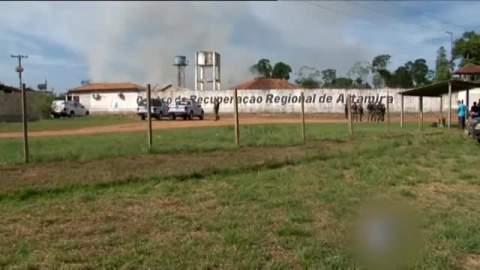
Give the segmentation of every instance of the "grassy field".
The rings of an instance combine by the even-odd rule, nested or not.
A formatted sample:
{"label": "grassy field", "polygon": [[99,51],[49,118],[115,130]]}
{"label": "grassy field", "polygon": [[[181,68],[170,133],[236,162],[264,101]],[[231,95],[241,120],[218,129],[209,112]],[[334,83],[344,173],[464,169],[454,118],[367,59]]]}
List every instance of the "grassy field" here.
{"label": "grassy field", "polygon": [[[30,145],[31,158],[33,163],[60,161],[83,161],[118,157],[143,155],[148,153],[146,132],[139,132],[135,133],[110,134],[79,136],[67,136],[29,139]],[[166,154],[200,152],[235,148],[233,127],[219,127],[217,128],[187,129],[178,129],[154,131],[153,136],[154,145],[151,153]],[[301,143],[301,130],[299,125],[254,125],[241,127],[241,146],[278,146],[295,145]],[[307,124],[307,136],[309,141],[330,140],[347,140],[348,136],[346,124]],[[19,139],[0,139],[0,165],[9,165],[21,163],[23,159],[23,140]],[[361,138],[386,134],[385,124],[379,123],[365,124],[356,125],[355,136]],[[392,134],[403,134],[416,131],[419,127],[414,123],[407,123],[403,130],[397,125],[391,125]],[[439,130],[426,128],[426,130],[437,131]]]}
{"label": "grassy field", "polygon": [[102,268],[225,269],[351,269],[358,265],[350,239],[358,207],[361,203],[374,199],[401,202],[417,211],[423,242],[422,247],[409,267],[413,269],[478,269],[480,265],[480,181],[478,177],[479,145],[457,131],[429,129],[419,133],[413,124],[402,131],[395,127],[388,136],[383,125],[367,124],[357,126],[355,140],[348,140],[345,124],[308,125],[309,142],[305,145],[300,144],[300,127],[288,125],[252,126],[242,128],[242,149],[235,149],[232,142],[233,132],[232,128],[156,131],[154,153],[147,155],[144,134],[110,135],[95,137],[32,139],[32,151],[35,165],[15,165],[21,158],[21,140],[0,140],[0,155],[4,164],[0,168],[3,184],[0,188],[0,268],[44,268],[91,269]]}
{"label": "grassy field", "polygon": [[[100,126],[123,124],[133,123],[138,122],[138,119],[132,116],[120,117],[122,116],[89,116],[87,117],[77,117],[73,119],[68,118],[52,119],[46,119],[28,123],[29,132],[30,131],[57,130],[77,128]],[[23,127],[21,123],[10,123],[0,122],[0,132],[21,132]]]}

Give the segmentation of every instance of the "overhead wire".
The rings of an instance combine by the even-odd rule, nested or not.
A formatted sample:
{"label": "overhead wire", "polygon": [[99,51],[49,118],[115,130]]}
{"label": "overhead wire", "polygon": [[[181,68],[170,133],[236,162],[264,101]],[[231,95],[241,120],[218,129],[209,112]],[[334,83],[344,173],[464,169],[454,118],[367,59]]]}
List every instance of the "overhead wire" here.
{"label": "overhead wire", "polygon": [[387,14],[381,11],[372,9],[355,1],[345,1],[348,3],[353,4],[366,10],[376,14],[378,15],[382,15],[385,17],[390,18],[393,16],[402,21],[403,21],[403,23],[412,25],[424,28],[424,29],[436,31],[441,31],[432,27],[426,26],[425,25],[408,22],[405,22],[403,18],[397,15],[394,16],[394,15]]}
{"label": "overhead wire", "polygon": [[[429,18],[437,21],[445,25],[451,25],[464,30],[466,28],[465,26],[461,26],[457,24],[450,22],[444,21],[446,20],[441,20],[437,18],[435,18],[430,15],[425,14],[425,12],[415,12],[414,14],[418,15],[422,15]],[[395,7],[398,7],[402,9],[407,10],[404,6],[400,5],[397,3],[393,1],[387,0],[383,0],[384,2],[389,4]]]}
{"label": "overhead wire", "polygon": [[[372,21],[373,20],[368,20],[364,18],[358,16],[352,15],[354,14],[349,13],[333,8],[323,5],[320,4],[316,2],[306,1],[299,1],[325,10],[327,10],[333,12],[352,18],[374,24],[379,25],[378,22]],[[384,24],[380,24],[380,26],[393,28],[399,30],[404,30],[400,28],[392,25]]]}
{"label": "overhead wire", "polygon": [[[398,30],[404,31],[405,29],[400,28],[395,25],[387,24],[380,24],[376,21],[370,20],[355,14],[350,13],[331,7],[321,4],[317,2],[307,1],[299,1],[313,6],[345,16],[366,22],[380,26],[392,28]],[[403,21],[405,19],[397,15],[390,15],[380,11],[372,9],[366,6],[355,1],[350,0],[346,2],[357,6],[372,13],[386,17],[391,18],[392,16],[403,22],[403,24],[407,24],[423,28],[430,31],[434,31],[443,32],[442,30],[438,29],[428,26],[420,24]],[[391,1],[387,0],[383,0],[383,2],[388,3],[396,7],[405,8],[400,5]],[[443,24],[450,24],[460,28],[464,29],[464,27],[450,23],[444,22],[437,20]],[[435,20],[437,19],[428,16]]]}

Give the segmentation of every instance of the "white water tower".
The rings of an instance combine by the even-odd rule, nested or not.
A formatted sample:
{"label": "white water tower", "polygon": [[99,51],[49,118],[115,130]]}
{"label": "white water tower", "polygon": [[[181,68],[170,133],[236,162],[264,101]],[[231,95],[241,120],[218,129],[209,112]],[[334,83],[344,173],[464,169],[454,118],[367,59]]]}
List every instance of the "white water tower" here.
{"label": "white water tower", "polygon": [[[195,91],[201,91],[205,90],[205,84],[210,83],[212,84],[212,90],[220,90],[221,85],[220,84],[221,81],[220,54],[214,51],[206,52],[208,51],[200,51],[195,54]],[[208,74],[206,77],[206,71],[211,74],[211,79]]]}

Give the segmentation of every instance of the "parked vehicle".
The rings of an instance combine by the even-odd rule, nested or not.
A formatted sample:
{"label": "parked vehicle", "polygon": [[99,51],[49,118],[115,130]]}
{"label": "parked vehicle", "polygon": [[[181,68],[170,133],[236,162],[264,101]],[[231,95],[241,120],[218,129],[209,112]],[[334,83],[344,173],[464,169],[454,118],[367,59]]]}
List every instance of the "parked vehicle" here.
{"label": "parked vehicle", "polygon": [[[152,118],[154,118],[158,120],[161,120],[163,116],[167,117],[169,116],[168,111],[168,105],[165,101],[158,99],[152,99],[151,110],[151,114]],[[144,121],[147,117],[147,102],[148,101],[144,100],[142,101],[141,101],[137,108],[137,115],[141,117],[139,118]]]}
{"label": "parked vehicle", "polygon": [[185,120],[190,119],[188,120],[192,120],[194,117],[198,117],[201,120],[205,119],[204,118],[204,111],[202,107],[198,103],[193,100],[189,100],[184,98],[180,101],[177,101],[173,104],[169,106],[168,111],[169,114],[172,120],[176,120],[176,117],[181,117]]}
{"label": "parked vehicle", "polygon": [[469,136],[470,136],[475,139],[480,143],[480,117],[476,117],[469,120],[468,131]]}
{"label": "parked vehicle", "polygon": [[89,115],[89,111],[83,105],[78,102],[68,101],[58,100],[56,100],[52,102],[51,110],[51,114],[54,118],[65,117],[85,116]]}

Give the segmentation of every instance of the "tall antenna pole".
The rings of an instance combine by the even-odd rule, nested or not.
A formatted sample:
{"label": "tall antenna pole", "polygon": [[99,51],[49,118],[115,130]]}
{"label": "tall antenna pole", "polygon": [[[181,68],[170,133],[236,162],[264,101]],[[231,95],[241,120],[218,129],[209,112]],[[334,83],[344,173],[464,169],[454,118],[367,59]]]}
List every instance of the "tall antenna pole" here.
{"label": "tall antenna pole", "polygon": [[450,35],[451,47],[450,54],[451,52],[450,68],[451,73],[453,76],[454,69],[453,52],[453,32],[449,31],[446,31],[446,33]]}

